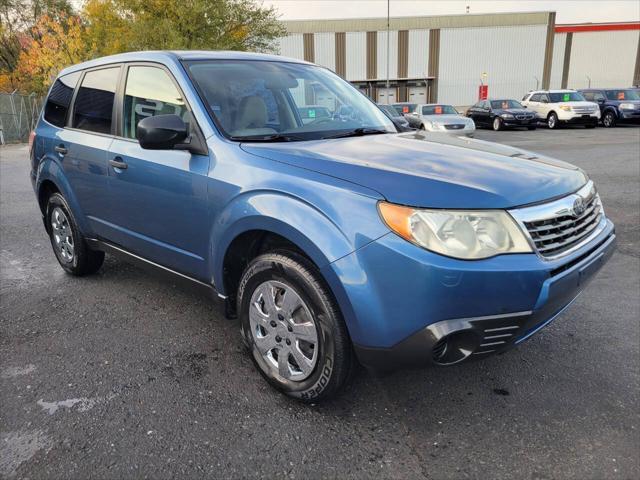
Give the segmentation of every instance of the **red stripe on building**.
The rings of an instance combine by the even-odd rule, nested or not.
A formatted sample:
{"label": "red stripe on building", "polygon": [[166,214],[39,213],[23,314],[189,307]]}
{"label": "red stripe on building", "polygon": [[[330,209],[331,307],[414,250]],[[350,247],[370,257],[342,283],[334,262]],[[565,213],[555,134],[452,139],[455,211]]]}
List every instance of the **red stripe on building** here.
{"label": "red stripe on building", "polygon": [[640,22],[626,22],[624,23],[616,23],[594,24],[582,24],[560,25],[556,25],[555,30],[556,33],[581,32],[608,31],[638,30],[640,30]]}

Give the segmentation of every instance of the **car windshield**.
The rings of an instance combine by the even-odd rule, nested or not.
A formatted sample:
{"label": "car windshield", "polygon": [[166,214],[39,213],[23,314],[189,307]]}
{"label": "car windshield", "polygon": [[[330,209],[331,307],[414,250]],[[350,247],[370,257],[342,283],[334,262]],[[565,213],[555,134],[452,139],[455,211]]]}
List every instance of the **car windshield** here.
{"label": "car windshield", "polygon": [[522,109],[523,107],[518,101],[512,100],[494,100],[490,102],[493,109]]}
{"label": "car windshield", "polygon": [[585,98],[578,92],[554,92],[549,94],[551,103],[581,101],[585,101]]}
{"label": "car windshield", "polygon": [[405,104],[394,104],[393,106],[400,115],[401,115],[415,111],[417,104],[414,104],[409,103]]}
{"label": "car windshield", "polygon": [[278,141],[311,140],[335,136],[362,135],[372,133],[397,133],[392,121],[368,99],[351,85],[327,69],[311,65],[282,62],[243,60],[200,60],[186,63],[189,71],[215,122],[225,135],[235,140],[248,141]]}
{"label": "car windshield", "polygon": [[606,90],[606,95],[609,100],[640,100],[640,95],[638,90],[632,89],[624,89],[620,90]]}
{"label": "car windshield", "polygon": [[380,109],[384,111],[389,117],[393,118],[400,117],[401,115],[393,106],[389,105],[378,105]]}
{"label": "car windshield", "polygon": [[422,107],[422,115],[431,115],[452,114],[456,115],[460,112],[456,112],[455,108],[449,105],[428,105]]}

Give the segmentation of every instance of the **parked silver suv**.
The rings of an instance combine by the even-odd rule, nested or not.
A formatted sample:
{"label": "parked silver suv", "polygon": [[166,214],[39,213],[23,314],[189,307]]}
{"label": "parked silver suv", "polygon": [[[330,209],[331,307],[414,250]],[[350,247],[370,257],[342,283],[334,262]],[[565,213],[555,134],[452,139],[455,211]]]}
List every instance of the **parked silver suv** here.
{"label": "parked silver suv", "polygon": [[582,94],[574,90],[540,90],[528,92],[523,98],[521,104],[527,108],[536,112],[541,120],[546,122],[550,129],[556,128],[561,124],[578,124],[583,125],[587,128],[593,128],[597,126],[600,118],[600,111],[599,107],[596,103],[586,101]]}

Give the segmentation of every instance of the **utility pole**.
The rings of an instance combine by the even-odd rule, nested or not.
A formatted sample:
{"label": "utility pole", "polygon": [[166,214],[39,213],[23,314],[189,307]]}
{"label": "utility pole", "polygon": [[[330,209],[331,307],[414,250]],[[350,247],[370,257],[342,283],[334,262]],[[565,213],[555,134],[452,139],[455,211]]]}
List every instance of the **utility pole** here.
{"label": "utility pole", "polygon": [[390,75],[390,0],[387,0],[387,32],[386,37],[387,35],[386,60],[386,96],[387,104],[389,104]]}

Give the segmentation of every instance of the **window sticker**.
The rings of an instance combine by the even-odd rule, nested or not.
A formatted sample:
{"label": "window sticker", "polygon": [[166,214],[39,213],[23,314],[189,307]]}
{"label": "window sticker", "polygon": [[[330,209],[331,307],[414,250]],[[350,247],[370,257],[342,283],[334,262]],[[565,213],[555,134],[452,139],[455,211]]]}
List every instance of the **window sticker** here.
{"label": "window sticker", "polygon": [[403,106],[402,109],[403,113],[409,113],[409,107],[407,106]]}
{"label": "window sticker", "polygon": [[564,93],[563,96],[563,101],[565,102],[569,102],[571,98],[571,94],[569,93]]}
{"label": "window sticker", "polygon": [[435,114],[442,114],[442,107],[440,106],[436,106],[435,109]]}
{"label": "window sticker", "polygon": [[503,101],[502,103],[502,107],[500,108],[504,109],[508,109],[509,107],[509,105],[507,101]]}
{"label": "window sticker", "polygon": [[316,111],[314,109],[310,109],[309,111],[308,109],[308,117],[311,118],[316,118]]}
{"label": "window sticker", "polygon": [[617,93],[617,99],[620,100],[625,100],[625,92],[623,91],[621,91]]}

